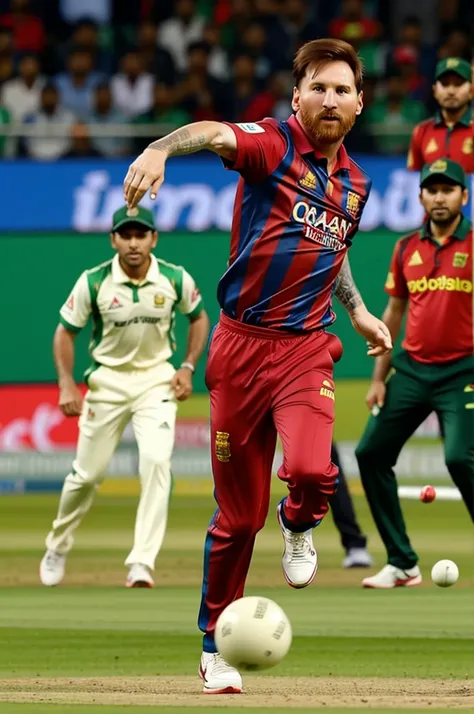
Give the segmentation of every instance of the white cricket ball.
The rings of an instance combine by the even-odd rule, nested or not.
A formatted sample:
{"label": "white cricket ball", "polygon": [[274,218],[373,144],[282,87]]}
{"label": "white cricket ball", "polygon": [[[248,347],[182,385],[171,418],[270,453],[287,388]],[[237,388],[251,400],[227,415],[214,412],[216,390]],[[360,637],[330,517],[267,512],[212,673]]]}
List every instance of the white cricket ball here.
{"label": "white cricket ball", "polygon": [[456,583],[459,577],[459,570],[457,565],[452,560],[444,559],[437,562],[433,567],[431,573],[431,578],[435,584],[441,587],[448,587]]}

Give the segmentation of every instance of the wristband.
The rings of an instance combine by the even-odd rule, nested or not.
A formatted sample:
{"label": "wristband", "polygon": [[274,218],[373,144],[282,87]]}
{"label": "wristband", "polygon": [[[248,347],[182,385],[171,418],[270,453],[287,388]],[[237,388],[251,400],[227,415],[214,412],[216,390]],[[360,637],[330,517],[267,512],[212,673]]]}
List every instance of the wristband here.
{"label": "wristband", "polygon": [[180,366],[180,368],[186,368],[190,370],[193,374],[195,372],[195,368],[193,364],[189,362],[183,362]]}

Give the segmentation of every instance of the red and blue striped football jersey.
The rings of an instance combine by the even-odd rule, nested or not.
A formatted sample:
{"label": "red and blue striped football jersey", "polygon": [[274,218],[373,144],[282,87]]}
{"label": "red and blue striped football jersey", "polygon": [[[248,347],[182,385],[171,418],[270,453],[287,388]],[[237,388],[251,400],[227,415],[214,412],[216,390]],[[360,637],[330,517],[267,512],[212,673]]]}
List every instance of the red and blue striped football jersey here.
{"label": "red and blue striped football jersey", "polygon": [[224,161],[225,166],[241,173],[236,193],[228,268],[218,284],[218,301],[225,315],[244,323],[289,331],[308,331],[327,326],[336,319],[330,305],[336,279],[347,251],[358,228],[363,208],[368,198],[371,183],[369,177],[347,154],[341,145],[331,176],[327,172],[327,160],[315,151],[296,117],[292,116],[288,121],[279,122],[270,118],[254,124],[230,124],[237,136],[237,156],[233,163]]}

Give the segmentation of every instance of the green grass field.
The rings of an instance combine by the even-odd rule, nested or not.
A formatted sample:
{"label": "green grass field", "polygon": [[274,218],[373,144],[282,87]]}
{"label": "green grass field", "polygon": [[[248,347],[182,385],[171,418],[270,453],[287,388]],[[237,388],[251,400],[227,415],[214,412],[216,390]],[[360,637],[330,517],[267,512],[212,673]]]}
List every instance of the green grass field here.
{"label": "green grass field", "polygon": [[[334,712],[370,708],[370,712],[459,708],[474,711],[474,652],[473,545],[472,529],[461,504],[407,502],[405,511],[412,540],[420,555],[425,582],[419,589],[382,592],[361,590],[360,581],[365,572],[340,569],[343,554],[330,515],[315,533],[321,567],[313,587],[297,592],[284,585],[280,562],[281,544],[273,509],[282,487],[276,482],[274,500],[266,528],[259,536],[246,592],[270,596],[286,609],[294,629],[294,642],[286,660],[267,674],[245,677],[245,695],[228,697],[203,697],[196,674],[200,651],[200,636],[195,622],[200,595],[202,548],[206,526],[215,506],[210,495],[178,495],[172,500],[168,534],[156,569],[156,590],[127,590],[123,586],[126,571],[123,564],[130,545],[136,498],[100,495],[78,533],[64,585],[52,590],[38,586],[38,567],[45,535],[57,504],[57,496],[12,496],[0,498],[0,642],[0,713],[81,713],[142,712],[153,706],[175,713],[203,706],[219,711],[237,707],[253,713],[268,708],[280,713],[290,708],[323,709]],[[431,564],[443,557],[453,558],[461,569],[460,581],[452,589],[437,589],[429,580]],[[385,558],[362,496],[355,502],[378,566]]]}

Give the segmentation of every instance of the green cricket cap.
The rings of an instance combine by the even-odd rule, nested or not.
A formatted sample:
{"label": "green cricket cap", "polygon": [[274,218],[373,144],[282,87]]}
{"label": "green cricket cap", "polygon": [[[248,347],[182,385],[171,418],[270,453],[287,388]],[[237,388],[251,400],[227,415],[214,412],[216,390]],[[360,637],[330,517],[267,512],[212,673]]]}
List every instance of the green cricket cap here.
{"label": "green cricket cap", "polygon": [[472,82],[472,75],[471,64],[465,59],[457,57],[448,57],[438,62],[435,71],[435,80],[439,79],[444,74],[450,72],[454,72],[464,79],[465,81]]}
{"label": "green cricket cap", "polygon": [[447,158],[441,158],[429,164],[425,164],[420,175],[420,185],[422,187],[430,179],[435,177],[439,180],[444,178],[449,180],[454,183],[466,188],[467,184],[465,172],[460,164]]}
{"label": "green cricket cap", "polygon": [[125,225],[132,223],[139,224],[155,232],[156,228],[153,213],[149,210],[140,206],[129,208],[125,205],[113,213],[112,224],[112,231],[114,232]]}

